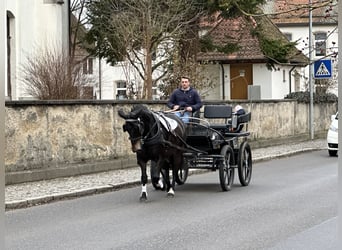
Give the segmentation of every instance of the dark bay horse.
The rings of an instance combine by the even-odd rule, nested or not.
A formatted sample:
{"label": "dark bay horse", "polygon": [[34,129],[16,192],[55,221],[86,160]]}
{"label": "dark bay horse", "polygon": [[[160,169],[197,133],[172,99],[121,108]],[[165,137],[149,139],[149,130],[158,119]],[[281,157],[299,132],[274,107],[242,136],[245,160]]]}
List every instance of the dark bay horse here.
{"label": "dark bay horse", "polygon": [[[174,192],[177,172],[179,171],[183,164],[183,152],[186,134],[185,131],[185,125],[178,117],[173,114],[165,114],[152,112],[145,105],[135,105],[129,113],[125,113],[122,109],[118,111],[119,116],[126,120],[123,126],[123,131],[128,132],[132,147],[132,151],[136,153],[137,158],[137,162],[141,169],[141,175],[142,191],[140,200],[147,200],[147,193],[146,186],[148,179],[146,171],[146,166],[148,161],[152,161],[156,162],[156,172],[159,173],[162,168],[166,169],[164,178],[165,178],[167,188],[168,196],[174,196]],[[170,184],[169,169],[172,169],[172,181]]]}

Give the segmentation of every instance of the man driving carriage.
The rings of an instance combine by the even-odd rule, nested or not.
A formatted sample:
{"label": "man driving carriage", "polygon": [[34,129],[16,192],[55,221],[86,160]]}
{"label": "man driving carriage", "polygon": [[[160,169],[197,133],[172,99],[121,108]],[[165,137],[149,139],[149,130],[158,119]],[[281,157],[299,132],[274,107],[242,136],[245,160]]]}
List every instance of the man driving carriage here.
{"label": "man driving carriage", "polygon": [[198,93],[195,89],[190,86],[190,80],[188,77],[184,76],[182,77],[181,78],[181,83],[180,87],[173,91],[167,104],[168,107],[177,112],[175,112],[176,115],[181,118],[184,123],[189,123],[189,120],[193,113],[200,109],[202,106],[202,102],[200,97]]}

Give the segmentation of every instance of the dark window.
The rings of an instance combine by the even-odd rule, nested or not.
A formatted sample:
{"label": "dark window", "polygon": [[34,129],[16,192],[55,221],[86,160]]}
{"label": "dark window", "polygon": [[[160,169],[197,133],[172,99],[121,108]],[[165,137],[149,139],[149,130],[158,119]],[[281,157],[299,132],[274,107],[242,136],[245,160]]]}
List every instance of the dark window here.
{"label": "dark window", "polygon": [[290,33],[284,33],[284,34],[289,41],[292,41],[292,34]]}
{"label": "dark window", "polygon": [[118,81],[117,84],[117,88],[126,88],[126,81]]}
{"label": "dark window", "polygon": [[88,74],[93,74],[93,58],[88,58]]}
{"label": "dark window", "polygon": [[84,60],[83,63],[83,73],[86,74],[93,74],[93,58],[88,58]]}
{"label": "dark window", "polygon": [[62,4],[65,2],[62,0],[44,0],[44,4],[54,4],[59,3],[57,4]]}
{"label": "dark window", "polygon": [[318,56],[325,56],[326,54],[326,44],[327,34],[324,32],[320,32],[315,34],[315,55]]}

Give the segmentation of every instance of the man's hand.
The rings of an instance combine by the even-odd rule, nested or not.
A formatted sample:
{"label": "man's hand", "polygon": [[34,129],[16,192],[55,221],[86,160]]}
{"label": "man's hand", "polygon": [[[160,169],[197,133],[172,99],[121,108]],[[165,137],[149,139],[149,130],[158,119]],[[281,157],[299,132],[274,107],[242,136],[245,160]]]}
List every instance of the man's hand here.
{"label": "man's hand", "polygon": [[174,105],[173,108],[173,110],[178,110],[180,106],[178,105]]}
{"label": "man's hand", "polygon": [[192,107],[188,106],[190,107],[186,107],[185,110],[189,112],[192,112]]}

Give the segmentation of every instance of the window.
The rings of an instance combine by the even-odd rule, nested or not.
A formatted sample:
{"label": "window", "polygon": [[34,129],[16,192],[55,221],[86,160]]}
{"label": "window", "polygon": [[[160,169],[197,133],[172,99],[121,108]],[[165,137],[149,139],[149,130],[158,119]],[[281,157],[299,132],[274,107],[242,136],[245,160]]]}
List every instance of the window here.
{"label": "window", "polygon": [[327,34],[324,32],[319,32],[314,34],[315,38],[315,55],[318,56],[325,56],[326,54],[326,44]]}
{"label": "window", "polygon": [[83,73],[86,74],[93,74],[93,58],[88,58],[84,60],[83,63]]}
{"label": "window", "polygon": [[62,0],[44,0],[44,4],[57,4],[55,3],[59,4],[63,4],[65,2]]}
{"label": "window", "polygon": [[290,33],[284,33],[285,37],[289,40],[287,41],[292,41],[292,34]]}
{"label": "window", "polygon": [[122,80],[118,80],[120,81],[116,81],[116,99],[121,99],[119,100],[126,99],[127,99],[127,85],[126,81]]}
{"label": "window", "polygon": [[155,81],[153,81],[152,92],[152,99],[155,100],[160,100],[160,96],[158,94],[158,89]]}
{"label": "window", "polygon": [[117,81],[117,88],[122,88],[126,89],[127,88],[126,85],[126,81]]}

